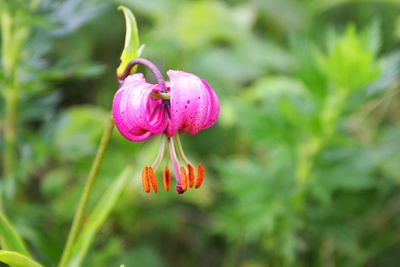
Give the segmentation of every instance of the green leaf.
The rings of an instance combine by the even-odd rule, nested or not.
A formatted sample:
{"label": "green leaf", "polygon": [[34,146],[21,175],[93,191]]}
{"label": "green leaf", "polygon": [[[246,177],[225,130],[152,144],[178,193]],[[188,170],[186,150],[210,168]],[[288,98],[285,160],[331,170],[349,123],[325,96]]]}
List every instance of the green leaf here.
{"label": "green leaf", "polygon": [[80,266],[89,248],[93,241],[96,234],[100,227],[104,222],[110,212],[116,203],[118,198],[128,182],[131,177],[132,173],[132,166],[127,166],[122,172],[117,179],[114,180],[97,204],[92,212],[89,216],[84,226],[82,231],[79,236],[75,244],[72,257],[68,264],[69,267],[76,266]]}
{"label": "green leaf", "polygon": [[[143,46],[139,47],[139,41],[138,30],[136,20],[132,12],[129,8],[123,6],[119,6],[117,10],[122,10],[124,14],[126,23],[126,27],[125,42],[123,51],[121,57],[121,63],[117,70],[117,77],[121,77],[125,70],[129,62],[135,58],[139,57],[142,51]],[[131,73],[135,72],[135,68],[132,68]]]}
{"label": "green leaf", "polygon": [[41,267],[42,265],[31,259],[19,253],[12,251],[7,251],[1,250],[0,253],[0,262],[6,263],[12,267]]}
{"label": "green leaf", "polygon": [[26,248],[26,247],[22,240],[18,234],[14,229],[11,224],[3,214],[0,214],[0,233],[1,247],[6,250],[10,250],[15,251],[24,255],[30,257],[30,254]]}
{"label": "green leaf", "polygon": [[362,33],[361,36],[363,43],[365,43],[365,47],[372,53],[376,56],[378,54],[379,50],[382,46],[382,42],[381,37],[382,35],[381,30],[381,26],[380,21],[375,19],[369,25]]}
{"label": "green leaf", "polygon": [[[361,88],[373,80],[379,75],[380,71],[376,61],[375,54],[379,46],[378,41],[373,45],[371,41],[367,41],[372,37],[367,37],[363,38],[357,33],[354,25],[350,24],[344,34],[335,40],[334,40],[330,50],[326,55],[322,54],[316,55],[321,67],[334,86],[340,90],[347,91],[353,91]],[[377,31],[371,30],[371,35],[377,37],[378,33],[372,33]]]}

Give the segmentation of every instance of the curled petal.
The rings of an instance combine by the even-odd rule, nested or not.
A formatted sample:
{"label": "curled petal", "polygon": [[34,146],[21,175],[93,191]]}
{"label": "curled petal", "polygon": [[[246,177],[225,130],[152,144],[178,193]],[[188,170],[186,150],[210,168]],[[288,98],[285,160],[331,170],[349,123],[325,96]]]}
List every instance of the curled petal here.
{"label": "curled petal", "polygon": [[206,129],[212,126],[216,121],[219,115],[220,109],[220,105],[219,100],[216,94],[209,85],[206,81],[200,78],[207,89],[209,93],[211,99],[210,103],[207,117],[203,126],[202,129]]}
{"label": "curled petal", "polygon": [[115,124],[117,128],[123,136],[129,140],[134,141],[142,141],[147,139],[152,136],[151,132],[147,131],[143,129],[133,120],[124,120],[125,115],[126,111],[125,112],[126,107],[121,107],[120,102],[121,104],[121,97],[124,90],[118,90],[114,97],[113,106],[113,116]]}
{"label": "curled petal", "polygon": [[150,95],[153,91],[156,92],[161,92],[161,85],[156,85],[145,83],[132,88],[127,89],[124,99],[128,108],[129,116],[128,118],[131,118],[137,122],[139,126],[150,131],[154,136],[164,131],[168,122],[168,114],[166,111],[166,106],[162,104],[162,100],[150,97]]}
{"label": "curled petal", "polygon": [[133,74],[127,78],[114,96],[113,107],[113,115],[116,126],[123,136],[128,139],[136,142],[145,140],[152,136],[163,132],[167,125],[168,121],[168,114],[166,105],[162,103],[162,100],[150,97],[150,95],[153,91],[157,92],[161,92],[161,86],[147,83],[146,82],[142,74]]}
{"label": "curled petal", "polygon": [[169,70],[167,73],[170,79],[170,119],[165,134],[171,137],[177,132],[181,133],[185,132],[192,135],[196,134],[202,129],[207,128],[214,124],[218,116],[219,110],[219,104],[217,96],[206,82],[195,75],[181,71],[177,71]]}

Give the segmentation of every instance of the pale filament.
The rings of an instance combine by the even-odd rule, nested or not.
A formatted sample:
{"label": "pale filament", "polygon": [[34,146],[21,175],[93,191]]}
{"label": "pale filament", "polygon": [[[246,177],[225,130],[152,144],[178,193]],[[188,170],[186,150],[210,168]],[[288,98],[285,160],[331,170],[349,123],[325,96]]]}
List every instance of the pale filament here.
{"label": "pale filament", "polygon": [[155,172],[156,172],[162,160],[164,154],[165,148],[165,144],[166,136],[164,135],[162,135],[162,139],[161,144],[158,155],[157,156],[153,164],[152,163],[152,167],[154,171]]}
{"label": "pale filament", "polygon": [[186,156],[184,153],[182,145],[180,139],[178,135],[174,135],[173,137],[175,141],[177,148],[178,153],[180,157],[185,163],[185,164],[189,164],[193,166],[194,166]]}

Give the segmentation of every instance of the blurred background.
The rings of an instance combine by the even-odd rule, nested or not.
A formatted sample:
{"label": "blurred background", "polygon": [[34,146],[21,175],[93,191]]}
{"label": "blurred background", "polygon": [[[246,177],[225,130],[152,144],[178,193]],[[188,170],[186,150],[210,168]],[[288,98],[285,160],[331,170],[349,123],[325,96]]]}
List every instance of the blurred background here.
{"label": "blurred background", "polygon": [[[400,266],[400,230],[400,4],[399,0],[365,1],[333,0],[229,0],[221,1],[167,0],[129,0],[123,1],[85,0],[1,0],[1,34],[0,111],[1,189],[3,193],[3,209],[28,246],[35,258],[46,266],[54,266],[61,254],[75,210],[110,111],[113,97],[118,87],[115,72],[124,43],[125,25],[123,14],[116,9],[119,4],[129,7],[136,16],[141,43],[146,45],[142,56],[154,62],[161,70],[178,69],[193,73],[205,79],[218,94],[221,104],[221,112],[217,125],[194,136],[181,135],[183,146],[190,159],[205,166],[205,182],[201,188],[178,195],[174,192],[144,193],[141,185],[140,172],[155,159],[161,137],[154,137],[142,143],[133,143],[123,138],[115,128],[88,205],[90,210],[127,164],[133,164],[135,170],[112,211],[96,236],[82,266],[246,266]],[[153,76],[143,68],[139,68],[151,81]]]}

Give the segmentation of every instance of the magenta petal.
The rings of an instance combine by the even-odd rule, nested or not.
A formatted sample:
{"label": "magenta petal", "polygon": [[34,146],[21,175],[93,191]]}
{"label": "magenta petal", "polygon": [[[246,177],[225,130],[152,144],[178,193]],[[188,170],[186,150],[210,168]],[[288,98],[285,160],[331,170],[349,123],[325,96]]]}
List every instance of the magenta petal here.
{"label": "magenta petal", "polygon": [[168,121],[168,114],[165,106],[160,99],[153,99],[150,95],[153,91],[157,92],[161,92],[161,85],[155,85],[146,83],[136,87],[134,90],[129,90],[129,95],[127,98],[130,102],[129,111],[132,117],[141,127],[146,129],[150,131],[155,135],[163,132],[167,125]]}
{"label": "magenta petal", "polygon": [[115,95],[113,105],[113,114],[116,126],[123,136],[132,141],[142,141],[152,136],[164,132],[167,136],[172,137],[176,132],[183,133],[185,132],[192,135],[213,125],[216,121],[219,115],[220,107],[218,98],[207,82],[193,74],[180,71],[169,70],[167,73],[171,81],[165,83],[170,94],[170,101],[158,99],[151,97],[152,92],[161,92],[162,88],[159,84],[154,85],[146,82],[142,74],[134,74],[126,78],[121,87]]}
{"label": "magenta petal", "polygon": [[130,121],[124,120],[126,114],[125,107],[121,107],[121,97],[124,91],[125,90],[121,89],[117,91],[114,97],[113,106],[113,116],[115,124],[117,128],[123,136],[129,140],[137,142],[145,140],[152,136],[152,133],[143,129],[132,120]]}
{"label": "magenta petal", "polygon": [[167,136],[171,136],[177,132],[181,133],[185,132],[192,135],[198,133],[201,129],[210,127],[211,125],[215,123],[219,113],[219,102],[217,96],[205,81],[195,75],[181,71],[177,71],[169,70],[167,73],[170,79],[170,92],[171,96],[170,103],[170,120],[166,132]]}
{"label": "magenta petal", "polygon": [[124,137],[132,141],[143,141],[154,135],[158,134],[164,131],[168,122],[168,113],[166,107],[162,102],[162,100],[152,98],[150,95],[153,90],[158,92],[161,90],[161,86],[147,83],[143,77],[143,74],[134,74],[126,78],[126,79],[114,97],[113,106],[113,115],[116,126]]}
{"label": "magenta petal", "polygon": [[205,129],[211,127],[216,121],[219,115],[220,109],[220,105],[219,100],[216,94],[209,85],[206,81],[200,78],[207,89],[211,98],[207,117],[205,123],[202,128],[203,129]]}

